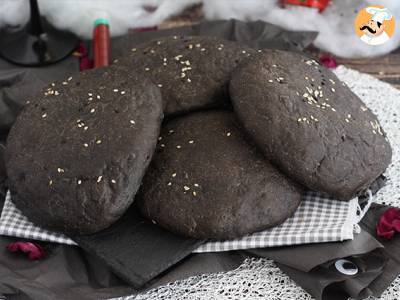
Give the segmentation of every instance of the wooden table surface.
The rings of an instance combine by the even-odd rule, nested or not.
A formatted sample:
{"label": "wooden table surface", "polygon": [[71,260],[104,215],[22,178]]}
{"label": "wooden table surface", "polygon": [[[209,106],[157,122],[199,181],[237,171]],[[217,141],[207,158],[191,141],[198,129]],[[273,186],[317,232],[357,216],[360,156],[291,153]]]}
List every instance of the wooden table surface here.
{"label": "wooden table surface", "polygon": [[397,50],[389,54],[379,57],[372,58],[366,59],[341,59],[337,58],[338,63],[360,71],[361,72],[370,74],[382,80],[392,84],[397,88],[400,89],[400,49]]}
{"label": "wooden table surface", "polygon": [[[361,72],[370,74],[378,78],[391,84],[400,90],[400,48],[389,54],[380,57],[357,59],[344,59],[336,57],[338,64],[342,64],[350,68],[358,70]],[[203,21],[204,19],[201,5],[195,5],[185,10],[185,11],[178,16],[173,17],[165,21],[159,28],[168,28],[180,26],[185,26],[197,23]]]}

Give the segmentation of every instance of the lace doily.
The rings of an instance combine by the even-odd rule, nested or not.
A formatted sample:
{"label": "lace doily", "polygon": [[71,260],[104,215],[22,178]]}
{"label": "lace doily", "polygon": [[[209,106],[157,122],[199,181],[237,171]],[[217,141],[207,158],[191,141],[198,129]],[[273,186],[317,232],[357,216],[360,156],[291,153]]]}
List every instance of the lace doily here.
{"label": "lace doily", "polygon": [[[238,299],[257,299],[280,300],[285,299],[310,300],[313,298],[297,286],[295,282],[281,272],[279,268],[270,260],[266,259],[261,259],[249,258],[244,261],[240,267],[235,270],[223,273],[209,274],[192,277],[184,280],[166,285],[152,290],[146,294],[140,295],[136,297],[126,298],[132,300],[157,299],[177,299],[182,300],[205,299],[215,300]],[[294,298],[287,298],[290,294]]]}
{"label": "lace doily", "polygon": [[[313,299],[312,297],[280,270],[270,259],[246,259],[240,267],[232,271],[214,274],[207,274],[196,276],[159,287],[140,295],[127,297],[123,299],[136,300],[155,299],[160,300],[179,299],[201,299],[230,300],[234,299],[301,300]],[[400,154],[400,91],[388,84],[380,81],[374,77],[340,66],[335,71],[338,77],[348,85],[366,104],[378,117],[382,126],[386,132],[393,150],[392,163],[387,171],[388,182],[385,187],[381,189],[375,197],[376,202],[400,207],[400,164],[399,160]],[[400,277],[398,277],[382,295],[380,300],[392,300],[400,297]],[[376,298],[371,297],[367,300],[375,300]]]}
{"label": "lace doily", "polygon": [[378,203],[400,207],[400,90],[371,76],[366,74],[362,74],[356,71],[340,66],[335,72],[337,76],[349,86],[377,116],[383,129],[385,130],[393,151],[392,162],[385,174],[388,179],[387,183],[376,195],[374,201]]}

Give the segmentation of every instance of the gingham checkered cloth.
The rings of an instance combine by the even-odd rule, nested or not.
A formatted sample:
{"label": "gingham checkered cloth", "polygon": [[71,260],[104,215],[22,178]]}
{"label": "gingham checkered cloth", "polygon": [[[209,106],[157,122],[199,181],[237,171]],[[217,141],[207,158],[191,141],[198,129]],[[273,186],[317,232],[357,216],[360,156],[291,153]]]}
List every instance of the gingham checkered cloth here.
{"label": "gingham checkered cloth", "polygon": [[[340,241],[353,239],[354,230],[360,220],[360,212],[358,215],[356,210],[360,210],[357,197],[348,202],[339,201],[321,197],[317,193],[309,192],[303,196],[303,200],[293,216],[289,218],[282,224],[271,229],[249,235],[242,238],[233,240],[216,242],[207,242],[193,252],[213,252],[290,245],[325,242]],[[10,193],[8,192],[0,220],[0,235],[4,235],[71,245],[76,245],[75,242],[64,235],[39,228],[28,220],[12,203]]]}
{"label": "gingham checkered cloth", "polygon": [[73,245],[77,245],[76,243],[66,236],[62,234],[46,230],[43,229],[35,225],[26,218],[16,206],[12,203],[10,193],[8,190],[6,197],[2,213],[0,219],[0,235],[12,236],[20,238],[37,240],[62,244]]}
{"label": "gingham checkered cloth", "polygon": [[[315,243],[338,241],[353,239],[355,231],[361,218],[366,213],[359,207],[357,198],[347,202],[322,197],[318,194],[313,192],[309,192],[304,195],[300,205],[292,217],[288,218],[285,222],[278,226],[237,239],[225,241],[207,242],[193,252],[214,252],[234,250],[271,247]],[[356,213],[360,210],[359,214]]]}

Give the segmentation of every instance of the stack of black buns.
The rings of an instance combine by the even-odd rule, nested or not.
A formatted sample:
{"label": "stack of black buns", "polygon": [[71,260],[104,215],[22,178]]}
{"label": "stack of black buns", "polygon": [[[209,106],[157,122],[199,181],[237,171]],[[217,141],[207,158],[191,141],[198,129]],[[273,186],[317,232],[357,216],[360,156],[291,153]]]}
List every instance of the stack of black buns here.
{"label": "stack of black buns", "polygon": [[343,201],[349,200],[366,190],[385,170],[391,161],[391,147],[376,117],[355,94],[331,72],[305,55],[275,50],[254,50],[232,42],[209,37],[181,37],[173,36],[152,41],[133,48],[131,54],[110,67],[83,72],[62,82],[53,83],[40,94],[31,99],[19,116],[8,137],[6,162],[12,200],[30,220],[43,227],[74,235],[95,233],[110,226],[124,214],[133,202],[145,217],[175,233],[198,238],[229,239],[273,227],[283,222],[294,213],[305,190],[313,190]]}

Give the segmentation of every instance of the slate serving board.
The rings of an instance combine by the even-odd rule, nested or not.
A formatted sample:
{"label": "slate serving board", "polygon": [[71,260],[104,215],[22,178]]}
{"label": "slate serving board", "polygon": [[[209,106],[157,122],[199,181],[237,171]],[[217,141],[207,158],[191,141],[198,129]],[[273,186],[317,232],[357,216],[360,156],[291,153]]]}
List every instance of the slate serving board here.
{"label": "slate serving board", "polygon": [[107,264],[116,274],[129,283],[136,289],[143,287],[149,281],[165,271],[190,254],[195,249],[205,241],[182,237],[169,232],[154,224],[148,221],[139,215],[133,206],[120,220],[109,228],[101,232],[91,235],[72,237],[82,248],[91,253]]}

